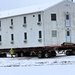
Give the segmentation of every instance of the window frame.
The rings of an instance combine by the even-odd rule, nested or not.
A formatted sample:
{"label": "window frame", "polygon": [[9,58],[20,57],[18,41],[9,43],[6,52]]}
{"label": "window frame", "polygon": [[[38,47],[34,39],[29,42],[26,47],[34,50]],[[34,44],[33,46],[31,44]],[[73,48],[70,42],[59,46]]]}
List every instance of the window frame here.
{"label": "window frame", "polygon": [[52,30],[52,37],[57,37],[57,30]]}
{"label": "window frame", "polygon": [[42,38],[42,31],[39,31],[39,38]]}
{"label": "window frame", "polygon": [[0,28],[1,26],[1,20],[0,22]]}
{"label": "window frame", "polygon": [[23,17],[23,21],[25,25],[27,22],[26,18],[27,20],[27,18],[25,17],[27,16]]}
{"label": "window frame", "polygon": [[25,32],[24,35],[24,39],[27,40],[27,32]]}
{"label": "window frame", "polygon": [[38,14],[38,22],[41,22],[41,14]]}
{"label": "window frame", "polygon": [[67,12],[65,15],[65,25],[66,27],[70,27],[71,25],[70,18],[70,14]]}
{"label": "window frame", "polygon": [[2,36],[0,34],[0,43],[2,40]]}
{"label": "window frame", "polygon": [[56,15],[57,14],[53,13],[51,15],[51,21],[56,21]]}
{"label": "window frame", "polygon": [[13,19],[11,19],[11,25],[13,25]]}
{"label": "window frame", "polygon": [[11,34],[11,41],[14,41],[14,34]]}
{"label": "window frame", "polygon": [[69,20],[70,19],[69,14],[66,14],[66,20]]}

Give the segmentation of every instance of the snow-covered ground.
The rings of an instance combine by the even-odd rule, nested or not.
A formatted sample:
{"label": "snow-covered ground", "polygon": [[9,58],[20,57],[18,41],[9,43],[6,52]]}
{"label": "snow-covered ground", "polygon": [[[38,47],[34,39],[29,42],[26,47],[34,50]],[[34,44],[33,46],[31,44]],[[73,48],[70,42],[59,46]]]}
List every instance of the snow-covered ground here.
{"label": "snow-covered ground", "polygon": [[39,59],[36,57],[24,57],[10,58],[10,56],[7,58],[0,58],[0,75],[74,75],[75,74],[74,70],[75,72],[75,56],[70,56],[60,55],[56,56],[58,57],[50,58]]}

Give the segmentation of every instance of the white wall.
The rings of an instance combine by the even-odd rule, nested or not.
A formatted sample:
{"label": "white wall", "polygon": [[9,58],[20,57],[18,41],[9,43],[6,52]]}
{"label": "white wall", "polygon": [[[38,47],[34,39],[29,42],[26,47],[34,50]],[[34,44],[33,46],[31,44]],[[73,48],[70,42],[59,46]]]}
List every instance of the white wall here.
{"label": "white wall", "polygon": [[[2,45],[0,45],[0,48],[16,48],[14,47],[18,48],[29,47],[43,46],[44,45],[44,41],[43,40],[44,40],[43,33],[43,22],[42,20],[42,25],[38,26],[40,25],[37,25],[38,19],[38,14],[40,13],[33,13],[35,14],[31,14],[19,16],[12,17],[3,19],[1,19],[1,24],[2,22],[1,26],[1,30],[0,33],[2,36]],[[23,24],[23,17],[26,16],[27,18],[27,27],[23,27],[24,22]],[[27,32],[28,37],[27,38],[27,43],[24,43],[24,32]],[[38,41],[39,37],[39,31],[42,31],[42,38],[42,42],[40,42]],[[11,42],[11,34],[14,34],[14,44],[9,43]],[[11,24],[11,19],[13,19],[13,29],[10,28]],[[35,17],[32,16],[35,15]]]}
{"label": "white wall", "polygon": [[[71,32],[71,42],[75,43],[75,33],[74,35],[75,31],[75,9],[74,11],[75,4],[71,2],[67,1],[64,1],[52,7],[47,9],[43,12],[36,13],[24,15],[12,17],[3,19],[1,19],[2,24],[1,25],[1,29],[0,33],[2,36],[2,45],[0,45],[0,48],[16,48],[31,47],[47,46],[55,46],[60,45],[64,42],[66,42],[66,31],[68,28]],[[65,16],[66,12],[69,12],[70,16],[71,27],[70,25],[70,27],[66,27],[65,24]],[[42,15],[42,19],[41,23],[43,23],[39,26],[38,24],[37,26],[38,18],[38,14],[41,14]],[[51,14],[55,13],[54,14],[56,13],[57,17],[57,20],[55,21],[51,21]],[[23,27],[23,17],[26,16],[27,18],[27,27]],[[27,38],[27,43],[24,43],[24,32],[27,32],[28,37]],[[57,30],[57,37],[52,37],[52,30]],[[39,37],[39,31],[42,31],[42,42],[40,42],[38,41]],[[11,34],[14,34],[14,44],[9,43],[11,42]],[[12,29],[10,29],[11,21],[12,18],[14,22],[14,26],[13,24],[14,28]],[[35,17],[32,16],[35,15]]]}
{"label": "white wall", "polygon": [[[45,35],[45,45],[48,46],[52,46],[57,45],[55,46],[60,45],[64,42],[66,42],[66,31],[68,28],[71,32],[71,42],[75,43],[75,38],[74,40],[75,36],[75,33],[74,35],[75,29],[75,4],[68,1],[64,1],[64,2],[58,4],[52,7],[47,9],[46,11],[45,9],[44,16],[44,21]],[[70,18],[71,26],[67,27],[65,25],[65,16],[66,12],[69,12],[70,16]],[[56,13],[57,17],[57,20],[55,21],[51,21],[51,15],[52,13]],[[52,33],[51,35],[52,30],[57,30],[57,37],[52,37]]]}

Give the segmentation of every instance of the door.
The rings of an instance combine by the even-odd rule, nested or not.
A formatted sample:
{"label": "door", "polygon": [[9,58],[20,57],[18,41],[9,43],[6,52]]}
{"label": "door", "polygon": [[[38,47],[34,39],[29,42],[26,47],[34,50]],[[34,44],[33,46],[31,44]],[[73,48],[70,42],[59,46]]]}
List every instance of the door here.
{"label": "door", "polygon": [[68,30],[66,32],[66,42],[71,42],[71,32],[72,31]]}

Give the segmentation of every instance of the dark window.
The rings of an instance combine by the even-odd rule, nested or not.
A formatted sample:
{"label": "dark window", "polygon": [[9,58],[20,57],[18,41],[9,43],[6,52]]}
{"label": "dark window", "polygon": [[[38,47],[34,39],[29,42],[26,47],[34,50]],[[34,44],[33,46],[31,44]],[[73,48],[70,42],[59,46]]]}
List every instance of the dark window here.
{"label": "dark window", "polygon": [[43,32],[39,31],[39,38],[42,38],[42,33]]}
{"label": "dark window", "polygon": [[0,22],[0,28],[1,26],[1,20]]}
{"label": "dark window", "polygon": [[11,25],[13,25],[13,19],[11,19]]}
{"label": "dark window", "polygon": [[0,36],[0,42],[2,39],[0,34]]}
{"label": "dark window", "polygon": [[52,21],[56,21],[56,14],[51,14],[51,19]]}
{"label": "dark window", "polygon": [[26,17],[24,17],[24,25],[26,22]]}
{"label": "dark window", "polygon": [[69,20],[69,15],[66,15],[66,20]]}
{"label": "dark window", "polygon": [[14,38],[14,35],[12,33],[11,35],[11,39],[13,42]]}
{"label": "dark window", "polygon": [[67,31],[67,36],[70,36],[70,31]]}
{"label": "dark window", "polygon": [[38,14],[38,21],[41,22],[41,14]]}
{"label": "dark window", "polygon": [[24,39],[27,39],[27,33],[25,31],[24,35]]}

